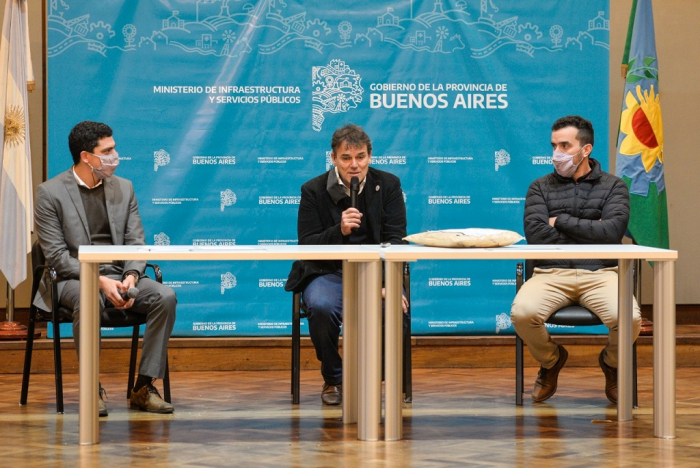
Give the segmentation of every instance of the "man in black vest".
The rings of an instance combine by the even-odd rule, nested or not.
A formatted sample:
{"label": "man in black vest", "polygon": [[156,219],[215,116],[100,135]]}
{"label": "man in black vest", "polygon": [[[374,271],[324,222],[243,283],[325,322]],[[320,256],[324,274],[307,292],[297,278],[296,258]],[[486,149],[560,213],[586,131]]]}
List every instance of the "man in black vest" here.
{"label": "man in black vest", "polygon": [[[401,244],[406,234],[406,209],[399,179],[394,175],[370,167],[372,151],[371,140],[360,126],[349,124],[335,131],[331,141],[333,169],[303,184],[298,216],[298,244],[305,245],[378,244],[383,243]],[[342,401],[342,362],[338,349],[338,342],[342,320],[342,263],[338,261],[299,261],[294,263],[286,285],[285,290],[301,292],[308,316],[309,332],[319,360],[324,381],[322,400],[326,405],[339,405]],[[357,197],[357,207],[351,207],[350,189],[352,179],[356,177],[359,183],[359,193]],[[408,307],[404,299],[404,310]]]}

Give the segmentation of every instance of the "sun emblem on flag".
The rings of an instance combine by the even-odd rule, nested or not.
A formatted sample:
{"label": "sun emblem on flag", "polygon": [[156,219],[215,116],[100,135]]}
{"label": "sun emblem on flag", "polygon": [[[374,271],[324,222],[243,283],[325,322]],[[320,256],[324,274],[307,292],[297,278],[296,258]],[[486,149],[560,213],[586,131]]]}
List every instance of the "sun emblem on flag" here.
{"label": "sun emblem on flag", "polygon": [[641,159],[646,172],[650,171],[657,160],[663,164],[663,130],[661,110],[658,94],[655,94],[653,85],[642,94],[641,86],[637,85],[636,90],[637,98],[633,95],[632,91],[628,91],[625,100],[626,108],[621,115],[620,131],[626,135],[620,146],[620,153],[629,156],[633,156],[641,153]]}
{"label": "sun emblem on flag", "polygon": [[15,146],[23,142],[25,137],[25,120],[23,108],[19,106],[10,106],[6,113],[4,127],[4,132],[5,144],[11,147]]}

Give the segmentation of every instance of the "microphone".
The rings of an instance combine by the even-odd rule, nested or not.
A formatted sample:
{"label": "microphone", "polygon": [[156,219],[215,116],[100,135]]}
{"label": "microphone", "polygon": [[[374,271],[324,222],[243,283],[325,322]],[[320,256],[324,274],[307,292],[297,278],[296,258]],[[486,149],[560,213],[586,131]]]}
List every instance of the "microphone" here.
{"label": "microphone", "polygon": [[358,177],[352,177],[350,183],[350,191],[351,207],[353,208],[357,208],[357,200],[359,189],[359,181]]}
{"label": "microphone", "polygon": [[128,299],[136,298],[139,293],[139,289],[135,287],[130,287],[125,293],[121,293],[121,297],[126,301],[130,300]]}

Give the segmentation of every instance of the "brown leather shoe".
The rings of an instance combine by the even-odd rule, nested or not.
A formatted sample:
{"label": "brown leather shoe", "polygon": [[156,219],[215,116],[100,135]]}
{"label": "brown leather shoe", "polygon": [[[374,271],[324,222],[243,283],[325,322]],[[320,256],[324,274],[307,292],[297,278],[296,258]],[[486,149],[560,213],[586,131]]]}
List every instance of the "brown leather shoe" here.
{"label": "brown leather shoe", "polygon": [[324,383],[321,397],[323,404],[333,406],[342,404],[342,385],[329,385]]}
{"label": "brown leather shoe", "polygon": [[100,385],[99,390],[98,397],[98,405],[99,417],[104,417],[108,416],[108,412],[107,407],[105,401],[104,401],[107,397],[106,391]]}
{"label": "brown leather shoe", "polygon": [[555,365],[550,369],[540,368],[534,387],[532,394],[532,399],[536,402],[541,402],[546,400],[553,396],[557,389],[557,385],[558,375],[560,371],[564,366],[568,357],[568,353],[564,347],[558,344],[559,354],[559,358]]}
{"label": "brown leather shoe", "polygon": [[605,376],[606,383],[605,386],[605,392],[606,396],[610,402],[616,404],[618,399],[617,374],[617,369],[607,365],[604,361],[605,348],[600,353],[598,361],[601,368]]}
{"label": "brown leather shoe", "polygon": [[158,390],[151,384],[147,384],[137,391],[132,391],[130,401],[130,408],[148,412],[165,414],[174,412],[174,408],[171,404],[164,401],[159,394]]}

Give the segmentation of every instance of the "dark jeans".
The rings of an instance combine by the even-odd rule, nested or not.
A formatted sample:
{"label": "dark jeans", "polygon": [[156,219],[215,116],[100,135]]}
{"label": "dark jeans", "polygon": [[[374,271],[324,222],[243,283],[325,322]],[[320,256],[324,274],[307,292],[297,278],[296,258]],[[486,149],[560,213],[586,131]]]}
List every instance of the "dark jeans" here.
{"label": "dark jeans", "polygon": [[[329,385],[338,385],[342,383],[342,359],[338,350],[338,344],[342,321],[342,270],[335,273],[320,276],[311,281],[302,294],[304,307],[307,313],[310,337],[315,348],[318,359],[321,363],[321,372],[325,383]],[[404,313],[404,334],[407,329],[409,316]]]}

